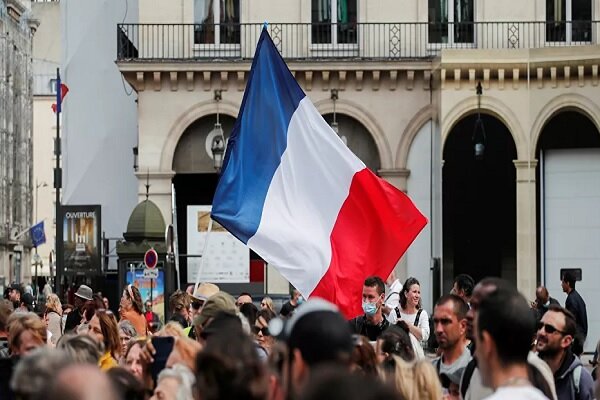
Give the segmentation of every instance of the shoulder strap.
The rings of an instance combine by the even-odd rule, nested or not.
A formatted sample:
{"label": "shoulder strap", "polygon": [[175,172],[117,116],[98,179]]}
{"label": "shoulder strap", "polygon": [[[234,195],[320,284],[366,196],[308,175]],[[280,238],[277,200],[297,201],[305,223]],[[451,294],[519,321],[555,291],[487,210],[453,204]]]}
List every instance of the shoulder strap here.
{"label": "shoulder strap", "polygon": [[579,365],[575,367],[571,376],[572,376],[572,380],[574,387],[575,393],[577,398],[579,398],[580,392],[580,382],[582,366],[583,365]]}
{"label": "shoulder strap", "polygon": [[462,398],[464,399],[466,395],[466,393],[470,385],[470,382],[473,375],[474,371],[477,366],[475,359],[472,359],[467,365],[464,371],[461,379],[460,390]]}
{"label": "shoulder strap", "polygon": [[401,308],[397,307],[395,309],[396,316],[399,321],[401,318],[400,309]]}
{"label": "shoulder strap", "polygon": [[416,315],[414,322],[414,326],[419,326],[419,321],[421,313],[423,309],[419,309]]}

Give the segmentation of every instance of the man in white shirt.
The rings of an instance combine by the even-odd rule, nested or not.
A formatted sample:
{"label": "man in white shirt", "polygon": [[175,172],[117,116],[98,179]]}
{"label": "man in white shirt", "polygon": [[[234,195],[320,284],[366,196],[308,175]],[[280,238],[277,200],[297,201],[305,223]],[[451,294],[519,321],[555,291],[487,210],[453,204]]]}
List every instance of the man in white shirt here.
{"label": "man in white shirt", "polygon": [[477,360],[483,384],[493,389],[494,393],[485,399],[492,400],[500,400],[504,399],[517,400],[542,400],[547,399],[542,392],[532,385],[528,377],[527,359],[531,344],[532,334],[535,330],[535,319],[524,297],[516,291],[499,288],[483,299],[479,305],[479,309],[473,326],[475,335],[476,345],[475,356]]}
{"label": "man in white shirt", "polygon": [[391,324],[395,324],[398,319],[395,310],[399,306],[400,294],[403,288],[403,284],[396,276],[393,270],[386,281],[387,290],[384,305],[382,311],[386,318]]}

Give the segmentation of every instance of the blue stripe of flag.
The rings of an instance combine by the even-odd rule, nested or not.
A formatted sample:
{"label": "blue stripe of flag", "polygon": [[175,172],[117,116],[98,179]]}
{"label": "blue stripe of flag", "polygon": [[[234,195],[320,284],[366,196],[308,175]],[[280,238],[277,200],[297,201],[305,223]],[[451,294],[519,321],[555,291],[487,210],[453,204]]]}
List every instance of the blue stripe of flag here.
{"label": "blue stripe of flag", "polygon": [[211,216],[245,244],[257,231],[261,219],[263,207],[269,186],[276,171],[280,164],[282,156],[287,146],[287,131],[289,123],[299,103],[306,96],[289,70],[265,29],[263,29],[259,39],[239,114],[228,143],[222,172],[213,201]]}

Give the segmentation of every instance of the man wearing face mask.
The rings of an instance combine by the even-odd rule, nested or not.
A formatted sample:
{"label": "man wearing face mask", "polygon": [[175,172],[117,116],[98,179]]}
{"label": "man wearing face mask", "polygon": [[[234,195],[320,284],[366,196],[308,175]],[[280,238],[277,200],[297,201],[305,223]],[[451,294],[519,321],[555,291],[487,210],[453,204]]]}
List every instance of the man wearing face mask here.
{"label": "man wearing face mask", "polygon": [[365,314],[349,321],[350,327],[353,333],[362,335],[366,337],[371,341],[376,341],[381,334],[387,329],[390,324],[386,318],[382,314],[385,292],[385,286],[383,280],[376,276],[371,276],[366,279],[364,283],[362,295],[362,307]]}

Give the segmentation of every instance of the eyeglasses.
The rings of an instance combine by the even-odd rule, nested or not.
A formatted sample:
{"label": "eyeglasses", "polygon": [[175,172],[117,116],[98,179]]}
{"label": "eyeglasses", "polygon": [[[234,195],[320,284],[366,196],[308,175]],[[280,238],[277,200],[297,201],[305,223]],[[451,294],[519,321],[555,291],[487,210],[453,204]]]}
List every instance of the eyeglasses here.
{"label": "eyeglasses", "polygon": [[260,328],[256,326],[254,326],[253,329],[253,333],[257,335],[260,333],[264,336],[270,336],[270,333],[267,327],[264,327]]}
{"label": "eyeglasses", "polygon": [[265,303],[261,303],[260,306],[263,307],[267,307],[267,304]]}
{"label": "eyeglasses", "polygon": [[563,335],[566,335],[567,333],[563,331],[559,330],[555,327],[549,324],[544,323],[539,321],[537,329],[539,330],[543,328],[546,333],[548,334],[552,334],[556,332],[558,332]]}

